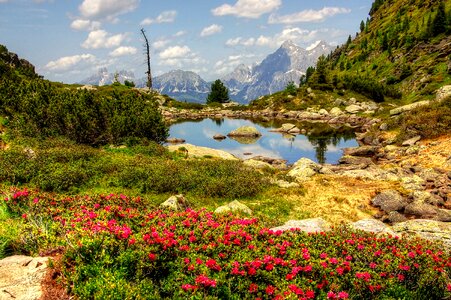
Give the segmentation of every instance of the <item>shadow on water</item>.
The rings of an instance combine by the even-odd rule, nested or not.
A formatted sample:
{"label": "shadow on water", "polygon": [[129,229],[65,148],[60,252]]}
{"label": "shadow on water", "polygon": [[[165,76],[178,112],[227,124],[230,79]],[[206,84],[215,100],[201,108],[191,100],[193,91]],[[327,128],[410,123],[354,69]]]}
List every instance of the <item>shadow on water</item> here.
{"label": "shadow on water", "polygon": [[[290,122],[306,133],[304,134],[295,135],[270,132],[271,129],[278,128],[288,121],[272,120],[219,119],[199,119],[195,120],[181,120],[171,125],[170,130],[170,136],[174,138],[180,138],[185,139],[187,143],[226,151],[231,153],[240,158],[247,158],[259,155],[268,157],[285,159],[290,165],[302,157],[306,157],[320,163],[336,163],[342,155],[342,148],[357,146],[353,129],[348,127],[333,128],[327,124],[320,123],[298,122]],[[258,138],[230,138],[220,141],[214,140],[213,137],[216,134],[226,135],[231,131],[242,126],[255,126],[263,135]]]}

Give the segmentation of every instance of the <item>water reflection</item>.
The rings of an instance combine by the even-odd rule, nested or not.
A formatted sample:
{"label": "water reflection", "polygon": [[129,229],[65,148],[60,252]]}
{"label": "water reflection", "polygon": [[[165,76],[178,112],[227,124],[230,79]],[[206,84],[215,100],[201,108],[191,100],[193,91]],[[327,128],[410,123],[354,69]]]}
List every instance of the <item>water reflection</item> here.
{"label": "water reflection", "polygon": [[[279,128],[284,122],[273,120],[266,122],[259,120],[215,119],[205,119],[203,120],[189,121],[187,120],[174,124],[170,128],[170,136],[176,138],[184,138],[186,142],[191,144],[223,150],[231,153],[241,158],[247,158],[259,155],[268,157],[285,159],[289,163],[293,163],[302,157],[306,157],[321,163],[336,163],[342,154],[341,148],[357,146],[354,133],[348,128],[335,129],[325,124],[299,123],[294,123],[297,127],[306,131],[307,135],[295,135],[270,132],[269,130],[275,128]],[[258,138],[228,138],[221,141],[212,139],[215,134],[227,135],[229,132],[241,126],[255,126],[263,135]]]}

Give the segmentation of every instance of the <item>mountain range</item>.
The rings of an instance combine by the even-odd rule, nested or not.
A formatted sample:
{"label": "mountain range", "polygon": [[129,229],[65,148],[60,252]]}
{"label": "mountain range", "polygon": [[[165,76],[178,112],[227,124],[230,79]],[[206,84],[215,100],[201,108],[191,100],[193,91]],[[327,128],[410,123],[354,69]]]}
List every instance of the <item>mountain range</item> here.
{"label": "mountain range", "polygon": [[[243,64],[239,65],[230,73],[220,78],[228,89],[232,100],[244,104],[263,95],[273,93],[284,89],[288,83],[292,81],[297,84],[300,78],[310,66],[314,66],[321,55],[330,53],[334,48],[323,41],[318,41],[306,50],[290,41],[285,41],[275,52],[269,55],[259,63],[250,67]],[[190,71],[174,70],[153,78],[153,88],[159,91],[181,101],[204,103],[210,90],[211,83],[204,80],[197,74]],[[116,79],[122,83],[126,80],[133,81],[139,87],[145,87],[146,78],[135,79],[133,72],[120,71],[115,74],[109,73],[104,67],[96,74],[82,80],[80,84],[103,85],[111,84]]]}

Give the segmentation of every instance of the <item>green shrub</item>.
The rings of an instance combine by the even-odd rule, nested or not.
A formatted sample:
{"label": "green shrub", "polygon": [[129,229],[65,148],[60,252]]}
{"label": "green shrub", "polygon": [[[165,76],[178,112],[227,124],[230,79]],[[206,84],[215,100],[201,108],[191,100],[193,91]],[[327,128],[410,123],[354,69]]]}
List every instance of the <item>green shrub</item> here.
{"label": "green shrub", "polygon": [[439,103],[434,103],[430,105],[417,108],[403,114],[397,119],[392,121],[391,127],[399,127],[400,131],[398,138],[401,141],[414,136],[419,135],[425,138],[434,138],[442,135],[451,133],[451,97],[448,98]]}
{"label": "green shrub", "polygon": [[147,139],[162,143],[168,135],[168,130],[158,109],[158,105],[152,96],[131,89],[118,87],[93,91],[83,90],[75,90],[64,87],[59,87],[55,84],[41,80],[12,80],[0,77],[0,112],[10,119],[9,128],[18,136],[47,137],[64,136],[79,143],[97,145],[112,143],[119,143],[130,138]]}

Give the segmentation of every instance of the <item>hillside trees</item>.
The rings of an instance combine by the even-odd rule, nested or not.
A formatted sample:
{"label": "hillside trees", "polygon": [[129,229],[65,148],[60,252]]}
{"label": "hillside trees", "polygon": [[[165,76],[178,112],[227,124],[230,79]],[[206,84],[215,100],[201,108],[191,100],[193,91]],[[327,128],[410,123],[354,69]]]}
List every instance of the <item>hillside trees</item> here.
{"label": "hillside trees", "polygon": [[226,103],[230,101],[230,100],[227,87],[225,87],[221,80],[217,79],[211,86],[211,91],[207,97],[207,104],[215,103]]}

